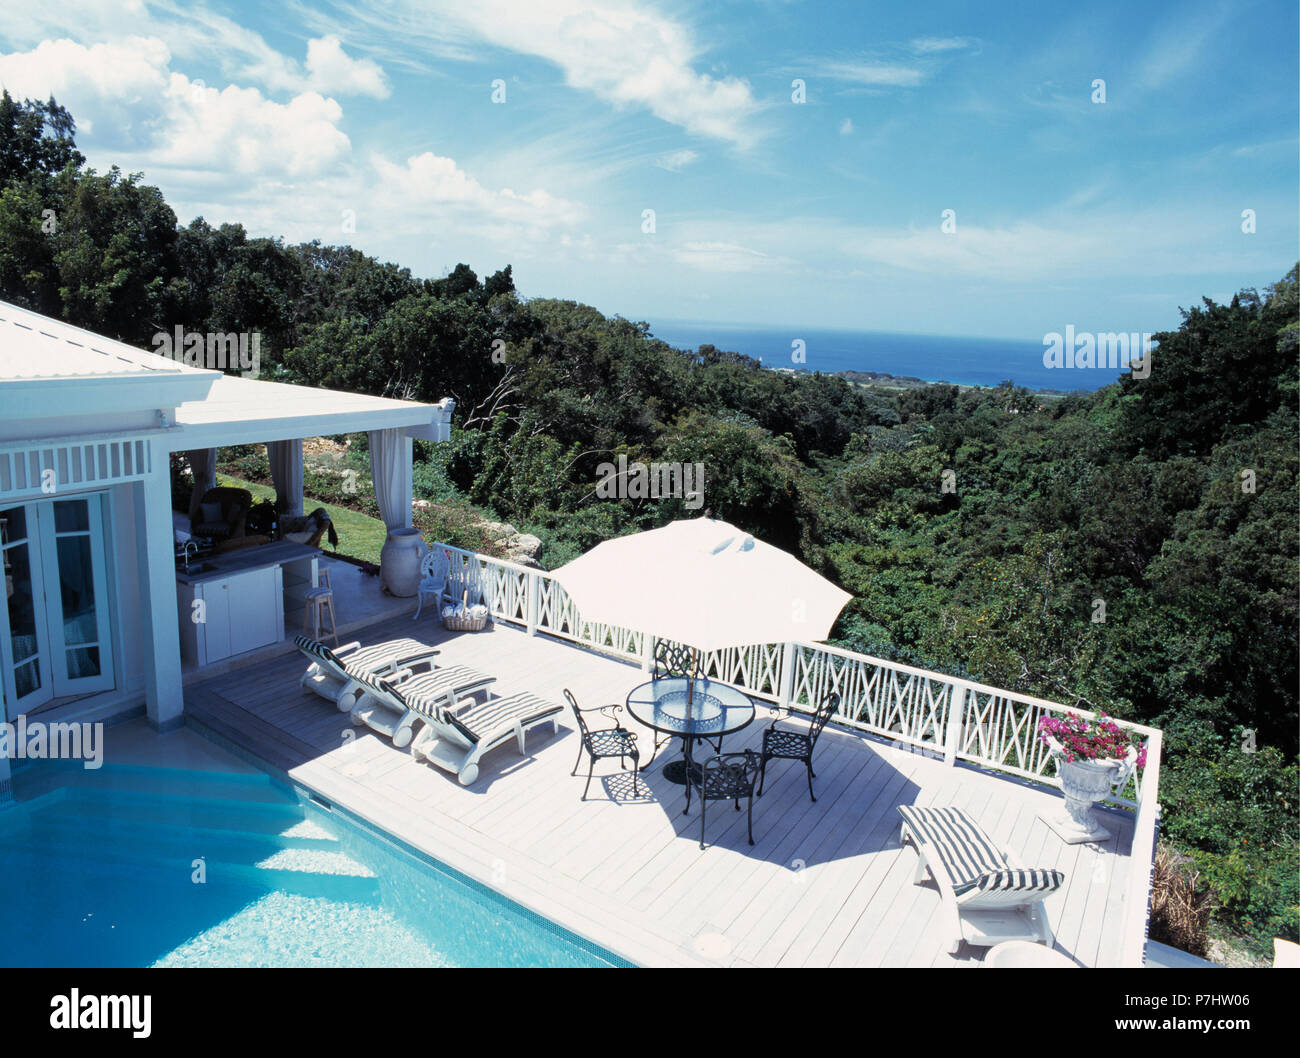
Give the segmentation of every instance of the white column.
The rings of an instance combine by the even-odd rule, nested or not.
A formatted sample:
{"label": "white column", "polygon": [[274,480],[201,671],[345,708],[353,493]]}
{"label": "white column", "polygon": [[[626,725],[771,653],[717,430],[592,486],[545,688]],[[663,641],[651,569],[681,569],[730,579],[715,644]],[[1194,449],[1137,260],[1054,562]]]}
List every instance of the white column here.
{"label": "white column", "polygon": [[944,739],[944,762],[949,765],[955,764],[957,753],[960,747],[964,720],[964,715],[969,685],[966,681],[953,679],[950,684],[947,721]]}
{"label": "white column", "polygon": [[536,573],[530,572],[524,575],[523,582],[525,594],[525,604],[524,609],[527,634],[531,636],[536,634],[538,622],[540,579]]}
{"label": "white column", "polygon": [[152,473],[135,487],[138,573],[142,592],[141,633],[148,723],[157,730],[168,730],[180,726],[183,710],[180,646],[174,556],[169,465],[169,453],[161,443],[153,442]]}
{"label": "white column", "polygon": [[[780,709],[787,711],[791,708],[793,692],[797,654],[797,645],[793,642],[788,641],[782,645],[782,657],[780,678],[777,703]],[[815,709],[818,703],[810,701],[809,706]]]}

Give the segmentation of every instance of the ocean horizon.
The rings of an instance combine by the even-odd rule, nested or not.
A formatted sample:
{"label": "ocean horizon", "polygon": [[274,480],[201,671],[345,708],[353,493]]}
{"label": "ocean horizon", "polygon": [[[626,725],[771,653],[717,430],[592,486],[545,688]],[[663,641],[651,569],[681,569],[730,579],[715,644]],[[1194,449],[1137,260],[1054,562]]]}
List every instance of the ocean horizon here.
{"label": "ocean horizon", "polygon": [[[995,386],[1008,379],[1018,385],[1035,390],[1093,391],[1118,380],[1125,372],[1117,368],[1054,368],[1045,366],[1043,340],[966,337],[807,327],[750,326],[693,320],[650,321],[652,335],[675,347],[692,350],[709,343],[721,350],[752,356],[770,368],[791,368],[834,373],[845,371],[872,372],[962,385]],[[792,343],[797,339],[804,341],[805,363],[792,362]]]}

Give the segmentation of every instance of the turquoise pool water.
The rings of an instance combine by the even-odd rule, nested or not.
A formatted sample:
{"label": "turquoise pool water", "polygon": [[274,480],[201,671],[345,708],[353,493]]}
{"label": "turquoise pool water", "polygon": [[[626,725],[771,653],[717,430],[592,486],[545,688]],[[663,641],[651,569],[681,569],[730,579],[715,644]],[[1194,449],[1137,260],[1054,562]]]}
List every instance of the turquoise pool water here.
{"label": "turquoise pool water", "polygon": [[16,802],[0,812],[0,966],[431,966],[588,967],[622,965],[621,961],[455,872],[423,859],[264,776],[105,765],[99,772],[34,765],[15,773]]}

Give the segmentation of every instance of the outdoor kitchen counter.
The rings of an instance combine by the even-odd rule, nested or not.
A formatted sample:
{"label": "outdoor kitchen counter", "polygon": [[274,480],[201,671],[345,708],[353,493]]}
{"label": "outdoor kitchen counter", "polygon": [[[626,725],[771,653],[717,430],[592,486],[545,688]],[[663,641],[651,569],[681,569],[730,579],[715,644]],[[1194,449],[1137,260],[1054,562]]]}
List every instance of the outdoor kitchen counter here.
{"label": "outdoor kitchen counter", "polygon": [[289,541],[278,541],[258,546],[245,548],[192,560],[192,571],[187,574],[182,566],[176,573],[177,583],[191,585],[265,567],[308,560],[319,557],[320,549]]}

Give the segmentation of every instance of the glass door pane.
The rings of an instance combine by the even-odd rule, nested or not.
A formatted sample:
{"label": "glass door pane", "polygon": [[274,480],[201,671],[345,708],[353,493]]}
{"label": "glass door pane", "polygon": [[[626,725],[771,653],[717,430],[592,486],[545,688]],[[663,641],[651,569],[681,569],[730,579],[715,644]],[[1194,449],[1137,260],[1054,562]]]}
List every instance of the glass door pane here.
{"label": "glass door pane", "polygon": [[53,675],[56,695],[85,693],[112,687],[111,652],[109,648],[102,532],[99,496],[88,497],[52,502],[52,544],[53,569],[49,570],[47,589],[51,638],[55,654]]}
{"label": "glass door pane", "polygon": [[30,505],[0,510],[0,564],[3,568],[5,603],[0,631],[0,660],[3,664],[5,698],[10,704],[5,710],[9,719],[51,698],[54,694],[49,661],[50,656],[42,584],[42,566],[37,545],[35,507]]}

